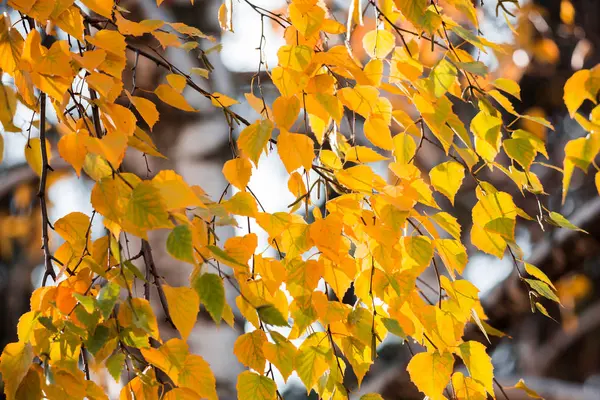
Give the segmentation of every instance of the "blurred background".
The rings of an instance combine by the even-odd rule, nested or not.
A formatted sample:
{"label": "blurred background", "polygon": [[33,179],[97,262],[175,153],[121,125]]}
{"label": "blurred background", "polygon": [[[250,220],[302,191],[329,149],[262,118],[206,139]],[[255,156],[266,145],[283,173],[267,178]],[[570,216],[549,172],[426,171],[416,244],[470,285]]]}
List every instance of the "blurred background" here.
{"label": "blurred background", "polygon": [[[491,353],[499,383],[510,387],[522,376],[530,387],[547,399],[600,399],[600,203],[593,176],[576,171],[566,203],[561,207],[561,172],[535,164],[533,168],[548,194],[542,200],[548,209],[562,213],[589,235],[528,223],[517,227],[517,238],[529,262],[544,270],[556,284],[563,307],[545,303],[553,320],[532,312],[527,294],[514,272],[510,256],[501,260],[479,253],[470,244],[471,209],[475,203],[473,181],[466,180],[453,208],[443,197],[435,198],[443,208],[458,217],[463,229],[463,240],[471,252],[465,276],[480,289],[489,324],[507,334],[503,337],[492,337]],[[503,44],[504,52],[482,51],[462,45],[490,67],[492,78],[505,77],[520,82],[522,102],[514,102],[518,112],[547,117],[557,129],[553,133],[538,125],[522,126],[545,140],[552,165],[562,166],[565,142],[586,134],[568,115],[562,99],[564,82],[577,70],[595,66],[600,60],[600,0],[554,0],[520,1],[520,10],[510,1],[503,0],[506,11],[494,0],[477,3],[481,31],[489,40]],[[221,0],[196,0],[192,7],[189,0],[165,0],[159,9],[154,0],[123,0],[119,5],[129,10],[131,20],[155,19],[183,22],[217,38],[217,42],[199,41],[214,69],[209,81],[196,75],[194,79],[202,88],[223,93],[240,101],[233,109],[251,121],[260,117],[245,103],[244,94],[251,91],[250,81],[260,78],[267,104],[278,95],[264,70],[256,74],[261,56],[269,68],[277,64],[276,50],[283,44],[283,28],[256,13],[247,0],[233,1],[233,32],[221,33],[216,17]],[[20,315],[29,310],[29,297],[42,278],[41,221],[36,195],[38,179],[26,164],[23,151],[29,133],[38,136],[30,111],[19,105],[12,126],[5,126],[1,132],[5,141],[4,160],[0,166],[0,348],[16,339],[16,326]],[[159,104],[160,120],[150,135],[166,159],[150,157],[133,150],[128,151],[123,167],[145,178],[163,169],[174,169],[190,183],[199,185],[214,198],[219,198],[227,185],[220,168],[231,156],[229,132],[222,112],[188,87],[186,98],[200,113],[187,113]],[[217,378],[217,388],[222,399],[236,399],[235,382],[243,368],[231,351],[236,337],[248,329],[237,312],[235,327],[215,326],[204,311],[190,338],[191,349],[209,361]],[[361,393],[378,392],[386,399],[422,399],[404,371],[411,355],[402,341],[389,339],[378,348],[378,357],[359,390],[349,373],[347,387],[355,389],[352,396],[358,398]],[[73,211],[93,214],[89,199],[93,181],[84,175],[78,177],[61,161],[55,148],[61,133],[54,128],[47,134],[53,146],[52,166],[57,171],[49,189],[51,222]],[[269,213],[283,210],[296,199],[287,189],[287,174],[277,154],[264,156],[249,185]],[[190,266],[176,261],[165,252],[166,233],[157,231],[150,238],[159,272],[173,286],[187,284]],[[532,215],[539,213],[535,196],[523,196],[512,182],[498,170],[481,175],[501,190],[511,193],[519,206]],[[164,80],[165,71],[146,59],[138,59],[137,87],[151,91]],[[196,52],[170,48],[163,54],[184,72],[196,67],[206,68]],[[425,171],[446,159],[440,149],[425,142],[416,163]],[[364,59],[361,36],[375,26],[372,7],[364,14],[364,26],[356,28],[351,41],[357,57]],[[306,399],[308,394],[293,375],[287,382],[278,381],[285,399]],[[443,54],[415,37],[420,47],[422,63],[433,65]],[[325,0],[334,17],[345,23],[349,0]],[[252,5],[285,13],[285,0],[251,0]],[[454,107],[467,126],[475,112],[469,104],[457,102]],[[5,76],[2,81],[4,102],[10,103],[14,97],[14,84]],[[98,376],[117,398],[120,387],[107,377]],[[96,216],[92,233],[94,239],[105,233],[100,218]],[[236,227],[222,227],[219,236],[223,240],[236,234]],[[472,326],[464,332],[469,339],[486,341]],[[443,1],[438,3],[459,22],[468,24]],[[154,39],[142,37],[135,44],[159,48]],[[506,390],[511,400],[527,397],[522,391]],[[165,339],[177,334],[165,324],[160,328]],[[374,167],[386,177],[387,166],[384,162]],[[395,108],[405,107],[400,98],[391,98]],[[62,243],[56,235],[50,244],[54,250]],[[235,291],[228,290],[230,304],[234,307]],[[589,112],[594,104],[585,102],[583,112]],[[246,233],[245,221],[240,221],[240,233]],[[362,136],[357,138],[361,145],[370,145]],[[130,53],[129,67],[133,66],[135,56]],[[342,125],[342,134],[350,131]]]}

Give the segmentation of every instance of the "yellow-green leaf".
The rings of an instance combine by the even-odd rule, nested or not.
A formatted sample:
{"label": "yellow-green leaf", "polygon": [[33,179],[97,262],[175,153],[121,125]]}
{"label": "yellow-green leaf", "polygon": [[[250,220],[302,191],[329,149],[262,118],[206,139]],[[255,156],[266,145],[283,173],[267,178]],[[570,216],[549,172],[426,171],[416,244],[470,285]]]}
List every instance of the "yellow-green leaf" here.
{"label": "yellow-green leaf", "polygon": [[243,371],[238,377],[236,388],[238,395],[238,400],[273,400],[277,398],[276,391],[277,393],[277,387],[274,381],[269,378],[250,371]]}
{"label": "yellow-green leaf", "polygon": [[453,205],[454,203],[454,198],[461,185],[465,175],[464,168],[460,163],[453,161],[448,161],[438,165],[430,171],[430,175],[431,183],[436,190],[448,198]]}
{"label": "yellow-green leaf", "polygon": [[260,157],[262,153],[266,148],[270,138],[273,127],[272,121],[267,120],[260,120],[247,127],[241,132],[237,142],[240,149],[257,165]]}
{"label": "yellow-green leaf", "polygon": [[486,390],[490,395],[494,396],[493,385],[493,367],[490,356],[486,352],[486,348],[482,343],[474,341],[469,341],[459,345],[459,354],[466,366],[472,379],[484,386]]}
{"label": "yellow-green leaf", "polygon": [[266,359],[276,367],[282,375],[285,382],[294,370],[294,361],[297,350],[293,344],[281,334],[275,331],[271,331],[270,334],[274,342],[275,343],[265,342],[263,346],[263,351]]}

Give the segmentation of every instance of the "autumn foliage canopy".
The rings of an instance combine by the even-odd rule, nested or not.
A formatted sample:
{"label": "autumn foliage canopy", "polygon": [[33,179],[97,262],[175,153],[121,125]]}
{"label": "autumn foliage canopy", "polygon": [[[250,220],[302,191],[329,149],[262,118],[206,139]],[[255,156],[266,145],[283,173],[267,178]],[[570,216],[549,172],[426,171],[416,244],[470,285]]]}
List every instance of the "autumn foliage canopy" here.
{"label": "autumn foliage canopy", "polygon": [[[238,115],[233,95],[205,91],[193,76],[211,79],[210,57],[218,57],[218,47],[199,46],[216,40],[192,26],[155,20],[131,21],[126,10],[111,0],[8,0],[8,5],[22,16],[19,22],[0,16],[0,68],[14,83],[3,87],[0,119],[6,132],[22,130],[12,125],[17,103],[34,111],[25,158],[38,177],[45,273],[42,284],[31,296],[31,310],[22,316],[17,327],[18,341],[3,348],[0,364],[6,399],[108,399],[102,386],[90,378],[90,371],[106,370],[117,382],[125,378],[120,399],[217,399],[216,382],[208,362],[189,351],[187,341],[202,306],[218,324],[234,324],[233,304],[226,303],[226,291],[236,293],[235,306],[253,328],[238,338],[232,351],[247,369],[236,380],[240,400],[282,399],[274,379],[275,369],[287,380],[293,373],[322,399],[343,399],[351,395],[344,376],[353,373],[359,385],[377,357],[377,346],[390,334],[425,347],[413,356],[406,370],[419,391],[431,399],[486,399],[499,393],[486,343],[462,340],[466,324],[472,324],[487,337],[503,334],[489,325],[475,286],[461,277],[468,260],[464,239],[486,254],[511,258],[531,302],[532,312],[549,313],[539,300],[559,301],[552,283],[540,269],[526,262],[515,240],[516,222],[576,229],[565,217],[544,207],[544,188],[531,167],[535,164],[563,171],[563,202],[575,168],[587,171],[600,149],[600,107],[587,116],[577,112],[585,100],[595,102],[600,88],[600,69],[580,70],[568,80],[564,100],[571,115],[589,134],[566,144],[564,165],[547,165],[545,139],[524,127],[554,128],[544,117],[516,112],[521,90],[516,80],[493,76],[476,54],[504,52],[504,48],[478,34],[478,13],[471,0],[351,0],[346,21],[333,20],[324,1],[292,0],[284,10],[268,10],[248,3],[286,42],[277,50],[277,66],[262,60],[244,100],[255,112],[253,121]],[[209,197],[201,187],[188,185],[176,171],[163,170],[142,178],[121,166],[126,152],[133,147],[149,157],[164,157],[152,140],[152,128],[161,123],[157,103],[192,113],[197,111],[182,94],[186,88],[196,91],[220,108],[229,127],[233,156],[221,169],[229,184],[221,197]],[[95,181],[91,195],[92,216],[74,212],[50,222],[45,193],[58,176],[51,164],[60,158],[82,178]],[[287,188],[297,199],[285,210],[266,210],[248,183],[265,153],[277,153],[289,175]],[[172,258],[194,265],[188,286],[174,287],[161,277],[148,240],[150,230],[169,230],[165,247]],[[538,197],[539,213],[531,216],[515,205],[513,197],[480,178],[483,170],[499,170],[512,180],[523,196]],[[464,181],[475,183],[471,231],[463,233],[451,206]],[[165,69],[164,81],[150,91],[136,87],[135,68],[142,57]],[[161,55],[165,48],[197,53],[206,67],[183,71]],[[243,227],[253,219],[268,236],[268,243],[262,245],[254,231],[221,241],[215,227],[238,224]],[[425,142],[437,147],[447,160],[430,169],[415,165],[415,157]],[[150,288],[159,294],[157,303],[180,337],[164,341],[150,299]],[[225,0],[215,17],[223,30],[235,32],[232,19],[237,3]],[[272,103],[263,97],[261,78],[269,77],[279,94]],[[46,139],[52,113],[61,136],[55,147]],[[436,286],[424,292],[421,275],[430,268],[435,270]],[[474,117],[467,123],[456,111],[457,105],[471,107]],[[105,235],[92,241],[91,224],[104,224]],[[161,46],[143,47],[130,39],[146,36]],[[53,253],[48,245],[51,233],[65,241]],[[376,24],[365,30],[363,16],[375,15]],[[341,301],[351,288],[356,299],[353,304]],[[139,254],[126,252],[128,243],[139,243]],[[376,162],[385,162],[386,170],[374,168]],[[454,372],[460,362],[468,373]],[[498,16],[508,12],[504,0]]]}

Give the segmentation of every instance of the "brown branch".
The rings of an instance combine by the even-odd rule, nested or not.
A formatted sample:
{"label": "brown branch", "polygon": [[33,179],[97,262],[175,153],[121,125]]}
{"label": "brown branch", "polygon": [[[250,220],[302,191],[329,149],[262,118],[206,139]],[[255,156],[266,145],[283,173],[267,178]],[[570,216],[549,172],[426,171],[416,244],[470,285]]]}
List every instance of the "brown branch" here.
{"label": "brown branch", "polygon": [[40,142],[42,162],[42,168],[38,193],[37,195],[40,201],[41,212],[42,216],[42,239],[43,243],[42,247],[44,254],[44,260],[45,270],[42,281],[42,286],[45,286],[48,277],[52,277],[53,281],[56,281],[56,274],[53,268],[51,260],[52,255],[51,255],[49,247],[49,238],[48,227],[50,223],[48,217],[46,197],[46,190],[47,176],[48,172],[51,168],[48,161],[48,156],[46,146],[46,94],[42,92],[40,96]]}
{"label": "brown branch", "polygon": [[146,267],[146,276],[151,275],[153,278],[154,282],[153,282],[157,289],[159,297],[160,302],[165,313],[165,317],[167,322],[175,329],[175,325],[170,315],[169,309],[165,294],[153,259],[151,246],[147,240],[142,240],[142,251],[143,257]]}

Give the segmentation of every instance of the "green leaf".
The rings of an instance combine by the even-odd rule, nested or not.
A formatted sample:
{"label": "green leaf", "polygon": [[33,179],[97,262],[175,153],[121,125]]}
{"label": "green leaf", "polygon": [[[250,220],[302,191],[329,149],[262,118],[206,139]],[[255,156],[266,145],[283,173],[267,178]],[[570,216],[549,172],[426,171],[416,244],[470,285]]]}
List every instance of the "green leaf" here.
{"label": "green leaf", "polygon": [[473,61],[471,62],[456,62],[455,64],[458,68],[466,71],[476,75],[484,76],[488,73],[488,69],[485,64],[479,61]]}
{"label": "green leaf", "polygon": [[286,319],[276,307],[272,305],[264,305],[266,306],[261,306],[256,309],[261,320],[267,324],[275,326],[289,326],[289,325]]}
{"label": "green leaf", "polygon": [[146,278],[144,276],[140,270],[131,262],[130,261],[126,261],[122,264],[124,264],[125,268],[132,272],[135,277],[143,281],[143,282],[147,282]]}
{"label": "green leaf", "polygon": [[570,222],[570,221],[560,214],[555,212],[550,212],[549,215],[549,220],[548,222],[552,223],[554,225],[573,230],[578,231],[585,233],[587,233],[586,231],[576,226]]}
{"label": "green leaf", "polygon": [[398,321],[392,318],[382,318],[382,321],[387,330],[391,333],[405,340],[407,336],[398,322]]}
{"label": "green leaf", "polygon": [[169,234],[166,246],[170,255],[179,260],[193,264],[195,264],[193,244],[192,239],[192,233],[189,225],[177,225]]}
{"label": "green leaf", "polygon": [[198,294],[202,303],[210,314],[213,319],[218,323],[221,321],[222,316],[225,305],[225,292],[222,279],[216,274],[205,273],[193,281],[192,285]]}
{"label": "green leaf", "polygon": [[98,307],[101,312],[104,319],[107,319],[111,313],[119,297],[120,288],[118,284],[110,282],[100,290],[96,298],[98,303]]}
{"label": "green leaf", "polygon": [[104,346],[106,342],[109,337],[110,331],[106,326],[102,325],[98,325],[95,330],[93,334],[88,339],[86,342],[86,348],[91,354],[95,356],[98,351]]}
{"label": "green leaf", "polygon": [[524,279],[530,286],[534,291],[550,300],[554,301],[560,304],[560,300],[550,287],[545,283],[541,281],[532,279]]}
{"label": "green leaf", "polygon": [[117,383],[120,381],[121,373],[123,371],[125,360],[125,355],[121,352],[116,352],[107,359],[105,363],[109,373],[114,378]]}

